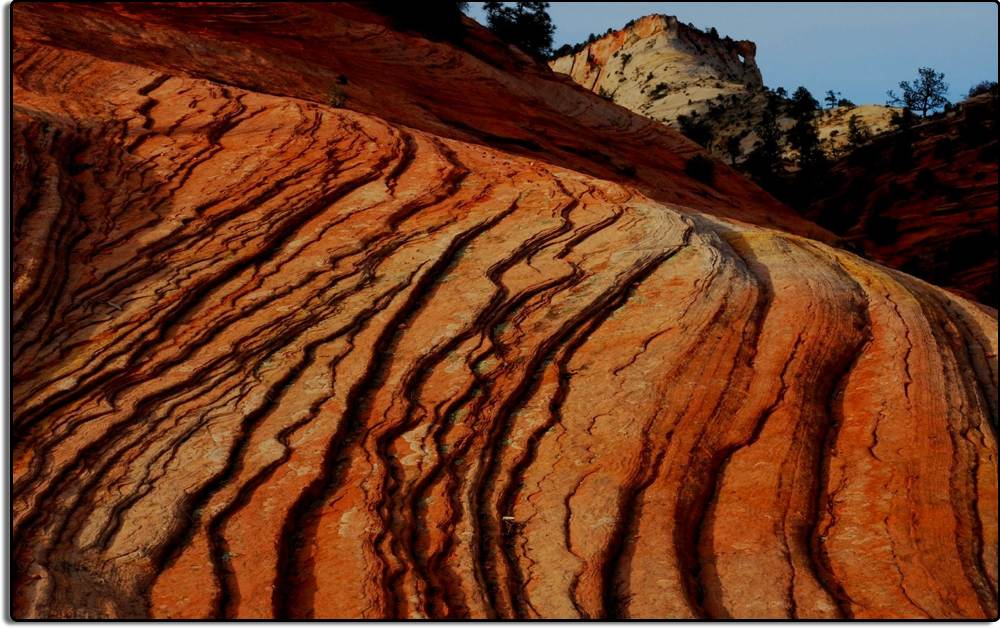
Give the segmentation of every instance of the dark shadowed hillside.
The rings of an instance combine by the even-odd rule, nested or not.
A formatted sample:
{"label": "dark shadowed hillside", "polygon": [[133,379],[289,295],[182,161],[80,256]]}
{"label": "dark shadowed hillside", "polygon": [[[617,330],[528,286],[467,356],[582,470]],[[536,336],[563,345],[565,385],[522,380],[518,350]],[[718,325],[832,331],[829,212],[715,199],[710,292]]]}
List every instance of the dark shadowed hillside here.
{"label": "dark shadowed hillside", "polygon": [[830,194],[814,202],[805,213],[872,258],[939,285],[956,289],[994,307],[998,304],[998,137],[996,97],[985,95],[962,103],[954,112],[914,125],[910,131],[885,134],[832,167],[834,185]]}

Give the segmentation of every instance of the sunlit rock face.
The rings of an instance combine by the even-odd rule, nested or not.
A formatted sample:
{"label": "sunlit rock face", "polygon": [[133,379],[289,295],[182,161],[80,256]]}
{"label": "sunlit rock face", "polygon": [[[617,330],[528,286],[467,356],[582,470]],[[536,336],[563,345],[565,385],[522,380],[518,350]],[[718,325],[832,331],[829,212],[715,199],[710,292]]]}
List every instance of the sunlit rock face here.
{"label": "sunlit rock face", "polygon": [[[632,21],[619,30],[610,32],[570,54],[553,59],[549,64],[554,71],[568,75],[581,86],[639,114],[678,128],[681,116],[691,117],[711,130],[713,136],[707,147],[712,153],[725,160],[730,159],[727,143],[730,138],[737,138],[741,147],[740,161],[753,150],[758,137],[754,129],[760,122],[768,100],[761,72],[756,62],[756,43],[745,40],[735,40],[712,29],[703,31],[672,16],[653,14]],[[854,115],[875,134],[890,129],[893,107],[868,105],[835,107],[816,117],[815,122],[824,150],[833,155],[846,148],[848,120]],[[782,114],[777,123],[786,132],[794,123],[794,119]],[[785,157],[793,161],[796,155],[790,147],[785,147]]]}
{"label": "sunlit rock face", "polygon": [[463,50],[389,30],[379,17],[352,5],[20,5],[14,6],[13,399],[13,616],[20,618],[695,618],[986,618],[997,613],[997,312],[827,245],[828,236],[719,163],[711,186],[687,178],[683,164],[699,150],[674,132],[595,97],[472,29]]}
{"label": "sunlit rock face", "polygon": [[607,34],[573,54],[554,59],[550,64],[553,70],[569,75],[573,80],[596,93],[601,92],[628,108],[658,119],[676,120],[678,115],[689,113],[707,101],[732,94],[743,96],[763,91],[762,75],[755,62],[756,46],[752,41],[737,41],[704,32],[681,22],[674,16],[650,15],[635,20],[620,30]]}

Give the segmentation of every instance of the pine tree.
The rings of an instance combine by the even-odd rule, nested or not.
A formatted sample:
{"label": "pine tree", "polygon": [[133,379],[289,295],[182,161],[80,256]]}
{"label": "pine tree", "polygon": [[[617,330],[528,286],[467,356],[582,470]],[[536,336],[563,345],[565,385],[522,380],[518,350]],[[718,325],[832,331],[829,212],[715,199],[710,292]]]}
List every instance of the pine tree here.
{"label": "pine tree", "polygon": [[853,114],[848,121],[848,145],[851,150],[856,149],[867,142],[870,138],[871,134],[869,127],[861,120],[857,114]]}
{"label": "pine tree", "polygon": [[548,13],[549,2],[521,2],[509,3],[492,1],[484,3],[489,28],[502,40],[519,48],[536,59],[545,59],[551,56],[552,39],[555,28]]}
{"label": "pine tree", "polygon": [[894,113],[891,121],[893,128],[896,132],[893,136],[890,165],[899,172],[905,171],[913,165],[913,149],[914,135],[913,131],[914,119],[912,112],[908,108],[904,108],[901,113]]}
{"label": "pine tree", "polygon": [[805,86],[799,86],[792,95],[789,110],[789,115],[797,120],[808,118],[811,119],[817,109],[819,104]]}
{"label": "pine tree", "polygon": [[998,83],[995,81],[981,81],[970,88],[966,96],[969,98],[984,94],[989,94],[996,98],[998,91]]}
{"label": "pine tree", "polygon": [[735,135],[728,138],[725,145],[726,154],[728,155],[732,166],[735,167],[737,160],[742,154],[741,138]]}
{"label": "pine tree", "polygon": [[944,74],[927,67],[918,68],[918,77],[912,84],[908,81],[900,81],[899,86],[902,91],[902,95],[898,97],[892,89],[887,92],[887,104],[904,107],[912,111],[919,112],[923,118],[935,110],[943,107],[949,103],[946,97],[949,87],[944,81]]}
{"label": "pine tree", "polygon": [[822,150],[817,129],[813,120],[806,118],[799,118],[788,133],[788,141],[790,146],[798,152],[798,165],[801,174],[809,176],[816,174],[826,165],[826,157]]}
{"label": "pine tree", "polygon": [[746,162],[746,167],[751,176],[768,189],[776,183],[779,173],[779,168],[782,155],[781,144],[782,134],[777,122],[777,106],[770,104],[765,107],[761,121],[753,128],[758,138],[755,147],[748,156]]}
{"label": "pine tree", "polygon": [[694,116],[687,116],[682,114],[678,116],[677,120],[681,131],[686,137],[704,147],[708,147],[714,138],[714,133],[710,125]]}

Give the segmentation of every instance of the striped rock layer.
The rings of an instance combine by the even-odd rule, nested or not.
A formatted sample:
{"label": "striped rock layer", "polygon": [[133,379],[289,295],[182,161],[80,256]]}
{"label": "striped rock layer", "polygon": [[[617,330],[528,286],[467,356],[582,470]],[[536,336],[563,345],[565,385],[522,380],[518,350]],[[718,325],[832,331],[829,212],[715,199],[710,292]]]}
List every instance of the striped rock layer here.
{"label": "striped rock layer", "polygon": [[[981,618],[997,615],[997,312],[822,243],[823,234],[720,165],[715,189],[685,178],[680,157],[698,150],[669,131],[524,63],[474,28],[470,52],[395,32],[356,6],[75,6],[19,4],[14,7],[13,242],[13,616],[20,618],[736,617]],[[346,105],[335,108],[319,97],[339,73],[349,75]],[[562,135],[532,135],[535,147],[496,140],[517,125]],[[637,164],[633,172],[616,175],[609,163]],[[531,110],[530,122],[505,114]]]}

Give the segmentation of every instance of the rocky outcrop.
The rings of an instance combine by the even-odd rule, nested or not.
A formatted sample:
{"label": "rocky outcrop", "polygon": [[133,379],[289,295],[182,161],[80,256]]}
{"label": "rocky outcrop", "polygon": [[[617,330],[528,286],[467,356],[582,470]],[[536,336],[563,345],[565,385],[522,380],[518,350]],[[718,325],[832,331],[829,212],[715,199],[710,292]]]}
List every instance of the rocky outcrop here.
{"label": "rocky outcrop", "polygon": [[[839,106],[816,112],[814,121],[822,147],[833,163],[831,185],[814,185],[811,200],[794,202],[804,215],[842,236],[842,242],[871,258],[993,306],[997,306],[997,189],[995,119],[995,104],[983,97],[969,105],[978,121],[967,125],[962,108],[938,122],[921,125],[916,138],[917,159],[903,163],[893,159],[895,137],[891,120],[901,110],[881,105]],[[729,140],[737,137],[740,151],[734,162],[739,164],[754,148],[758,138],[754,130],[768,99],[753,58],[756,46],[693,29],[672,17],[652,15],[640,19],[550,63],[553,70],[567,74],[577,83],[638,113],[680,128],[679,117],[686,116],[711,134],[706,148],[720,159],[732,163]],[[852,118],[876,140],[858,155],[850,156],[849,125]],[[797,153],[784,141],[784,171],[796,172]],[[786,134],[795,120],[782,114],[777,125]],[[782,197],[782,185],[771,191]]]}
{"label": "rocky outcrop", "polygon": [[[855,148],[849,143],[850,124],[853,117],[861,132],[871,137],[876,137],[892,131],[894,116],[901,115],[901,109],[882,105],[870,104],[864,104],[856,106],[848,105],[830,108],[818,113],[814,120],[821,146],[828,157],[834,160],[845,157]],[[786,118],[782,122],[786,133],[795,122]]]}
{"label": "rocky outcrop", "polygon": [[[712,131],[713,136],[706,146],[714,155],[728,161],[727,139],[737,137],[741,147],[740,162],[753,149],[758,139],[754,129],[760,121],[768,100],[760,69],[756,64],[756,43],[719,36],[714,28],[706,32],[684,23],[674,16],[650,15],[632,21],[620,30],[610,32],[570,54],[555,59],[549,64],[554,71],[569,75],[578,84],[641,115],[678,127],[681,116],[692,117]],[[847,122],[853,114],[874,133],[887,131],[894,108],[880,105],[864,105],[860,107],[837,107],[816,116],[816,126],[824,148],[829,154],[836,154],[847,146]],[[780,116],[779,124],[785,131],[795,123],[789,116]],[[794,150],[785,146],[786,158],[795,159]]]}
{"label": "rocky outcrop", "polygon": [[508,53],[475,29],[464,51],[387,30],[378,17],[352,5],[20,5],[14,6],[13,616],[20,618],[750,617],[981,618],[997,614],[997,312],[822,243],[827,235],[718,164],[714,188],[685,177],[683,161],[698,150],[673,132],[598,99]]}
{"label": "rocky outcrop", "polygon": [[635,20],[622,29],[605,35],[573,54],[550,61],[551,69],[568,75],[577,83],[596,93],[604,94],[615,102],[645,116],[672,123],[681,115],[705,108],[709,102],[734,95],[743,98],[763,92],[761,73],[755,63],[756,45],[749,41],[738,41],[705,32],[683,23],[673,16],[650,15]]}

